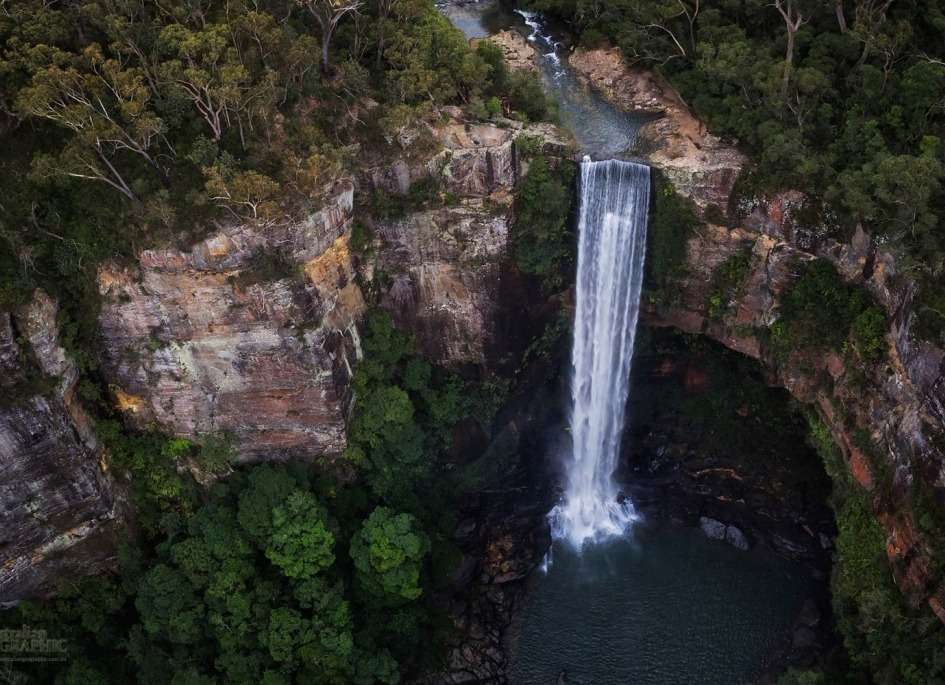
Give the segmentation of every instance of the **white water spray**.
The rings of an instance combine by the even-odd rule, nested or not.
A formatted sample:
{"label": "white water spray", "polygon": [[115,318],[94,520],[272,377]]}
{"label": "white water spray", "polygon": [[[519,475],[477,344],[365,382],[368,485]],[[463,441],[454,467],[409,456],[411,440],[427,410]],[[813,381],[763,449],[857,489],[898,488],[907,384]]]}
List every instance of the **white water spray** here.
{"label": "white water spray", "polygon": [[642,290],[650,180],[648,166],[614,160],[593,162],[586,156],[581,166],[578,262],[576,288],[576,307],[572,359],[572,405],[571,410],[572,460],[568,468],[564,500],[549,513],[554,539],[564,539],[579,549],[584,543],[623,533],[637,517],[628,497],[618,502],[618,489],[612,477],[617,463],[629,384],[629,374]]}
{"label": "white water spray", "polygon": [[545,30],[539,13],[515,8],[514,12],[522,17],[524,22],[530,30],[527,40],[537,46],[539,53],[548,62],[551,78],[558,79],[564,75],[559,50],[562,46],[561,42],[556,40]]}

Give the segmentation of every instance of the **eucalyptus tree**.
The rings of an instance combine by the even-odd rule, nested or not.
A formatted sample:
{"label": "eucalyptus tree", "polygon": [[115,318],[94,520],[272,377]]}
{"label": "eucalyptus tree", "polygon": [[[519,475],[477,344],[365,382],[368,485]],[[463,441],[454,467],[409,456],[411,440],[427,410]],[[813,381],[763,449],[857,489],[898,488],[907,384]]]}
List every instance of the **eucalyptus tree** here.
{"label": "eucalyptus tree", "polygon": [[309,11],[319,25],[321,32],[321,64],[323,73],[329,73],[329,49],[331,40],[340,21],[347,15],[357,13],[362,5],[362,0],[296,0],[298,4]]}
{"label": "eucalyptus tree", "polygon": [[30,82],[18,93],[17,108],[24,115],[49,121],[71,132],[55,158],[39,158],[39,166],[50,174],[104,182],[132,201],[137,199],[118,159],[125,152],[146,161],[163,182],[167,182],[167,172],[158,161],[155,151],[163,136],[164,123],[150,107],[151,95],[142,69],[128,66],[116,59],[105,58],[99,45],[91,44],[80,55],[52,48],[36,53],[44,59],[35,65]]}
{"label": "eucalyptus tree", "polygon": [[385,47],[387,25],[389,22],[395,0],[374,0],[375,8],[377,16],[377,33],[376,56],[376,66],[379,70],[382,64]]}
{"label": "eucalyptus tree", "polygon": [[787,100],[794,61],[796,35],[800,28],[809,21],[809,16],[804,16],[799,5],[799,0],[775,0],[773,5],[784,21],[786,33],[786,43],[784,63],[782,77],[781,94],[782,100]]}
{"label": "eucalyptus tree", "polygon": [[161,63],[159,74],[164,83],[184,94],[210,129],[213,139],[219,141],[227,129],[235,124],[239,125],[242,140],[242,115],[250,95],[250,73],[241,62],[231,40],[230,27],[224,24],[214,24],[202,30],[193,30],[182,24],[172,24],[163,28],[160,35],[162,46],[168,58]]}
{"label": "eucalyptus tree", "polygon": [[254,170],[238,171],[221,162],[202,170],[207,179],[206,188],[212,201],[227,211],[237,220],[244,221],[265,223],[274,218],[278,210],[277,198],[279,191],[279,185],[269,177]]}

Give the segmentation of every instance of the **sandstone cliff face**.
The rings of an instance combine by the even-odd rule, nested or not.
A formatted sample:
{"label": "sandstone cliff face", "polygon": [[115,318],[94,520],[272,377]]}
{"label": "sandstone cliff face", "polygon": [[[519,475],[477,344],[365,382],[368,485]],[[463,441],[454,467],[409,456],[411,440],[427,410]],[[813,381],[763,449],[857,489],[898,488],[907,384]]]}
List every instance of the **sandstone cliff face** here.
{"label": "sandstone cliff face", "polygon": [[[502,272],[507,262],[511,197],[519,172],[513,142],[522,132],[542,138],[549,150],[563,152],[567,144],[552,127],[469,123],[454,118],[432,130],[437,146],[419,160],[408,155],[362,174],[357,191],[351,182],[338,183],[320,210],[302,221],[262,226],[243,223],[225,227],[186,250],[144,250],[132,266],[109,264],[99,270],[98,283],[104,302],[99,322],[102,341],[103,369],[118,407],[133,426],[154,427],[192,440],[213,432],[230,434],[245,460],[335,456],[345,449],[345,428],[350,399],[349,383],[358,353],[357,323],[366,306],[355,272],[380,291],[379,303],[391,311],[400,326],[415,333],[422,353],[445,365],[486,365],[495,340]],[[356,192],[366,197],[373,188],[404,195],[421,179],[439,185],[442,194],[436,208],[410,211],[400,218],[376,223],[373,259],[362,260],[349,249]]]}
{"label": "sandstone cliff face", "polygon": [[[887,552],[898,584],[912,604],[927,603],[945,623],[944,594],[932,572],[930,540],[924,540],[912,505],[916,484],[922,481],[940,492],[945,478],[945,454],[942,450],[945,419],[945,354],[934,346],[914,340],[910,332],[914,286],[896,270],[895,256],[881,251],[861,229],[848,245],[819,238],[816,232],[793,225],[792,211],[801,199],[794,192],[758,199],[739,209],[745,215],[738,228],[708,225],[688,241],[685,275],[678,281],[674,304],[647,312],[651,322],[709,336],[763,364],[772,382],[788,389],[797,399],[815,406],[831,430],[854,478],[873,495],[874,509],[888,536]],[[849,370],[836,352],[815,356],[798,349],[785,360],[777,360],[765,345],[765,331],[778,317],[780,297],[798,277],[801,264],[819,257],[830,260],[846,280],[866,287],[889,316],[887,362],[872,370],[865,381]],[[679,191],[704,208],[711,204],[726,208],[736,174],[744,159],[693,124],[693,118],[664,82],[647,73],[623,67],[613,52],[594,51],[576,54],[571,60],[599,89],[628,111],[660,111],[664,117],[644,129],[647,137],[663,136],[648,156],[654,165],[663,169]],[[708,304],[714,270],[732,255],[747,248],[751,253],[749,272],[719,319],[708,318]],[[866,430],[880,454],[876,455],[892,479],[883,489],[856,434]]]}
{"label": "sandstone cliff face", "polygon": [[390,276],[392,282],[380,302],[391,312],[397,324],[415,335],[424,354],[444,364],[453,365],[460,363],[486,364],[489,345],[494,340],[499,285],[509,237],[508,204],[486,207],[483,201],[464,201],[461,206],[418,213],[378,226],[377,234],[382,246],[378,253],[376,267]]}
{"label": "sandstone cliff face", "polygon": [[58,583],[73,577],[98,572],[114,564],[114,539],[121,520],[121,508],[113,482],[103,468],[100,452],[87,418],[74,396],[78,373],[59,344],[56,325],[57,304],[44,293],[37,290],[31,302],[16,314],[0,313],[0,385],[7,400],[0,410],[0,502],[3,508],[3,525],[0,531],[0,604],[52,592]]}
{"label": "sandstone cliff face", "polygon": [[539,139],[545,152],[562,157],[569,153],[569,143],[554,126],[540,124],[523,127],[510,121],[506,127],[454,120],[434,131],[441,149],[431,160],[412,166],[400,159],[391,167],[373,172],[372,183],[390,192],[406,193],[410,184],[394,185],[390,179],[408,179],[412,182],[434,174],[442,193],[453,200],[448,206],[412,212],[401,218],[378,221],[375,226],[376,256],[366,271],[367,277],[375,277],[381,290],[380,304],[391,313],[398,325],[415,333],[421,353],[446,366],[469,364],[489,367],[495,360],[491,352],[497,345],[502,290],[508,275],[512,193],[522,171],[515,155],[514,139],[523,134]]}
{"label": "sandstone cliff face", "polygon": [[364,309],[364,301],[354,279],[353,263],[348,247],[354,192],[350,182],[334,188],[325,207],[300,222],[265,227],[242,225],[225,228],[185,252],[173,250],[145,250],[133,267],[109,265],[99,271],[99,285],[104,302],[100,318],[105,374],[128,421],[140,427],[154,425],[175,435],[194,439],[211,432],[231,434],[246,459],[338,455],[345,447],[345,421],[349,399],[348,382],[357,347],[355,323]]}
{"label": "sandstone cliff face", "polygon": [[577,50],[568,58],[571,67],[609,100],[627,112],[656,115],[639,130],[635,148],[649,163],[663,171],[681,194],[693,200],[701,210],[713,205],[724,210],[736,178],[747,159],[732,146],[709,133],[703,123],[694,116],[679,96],[663,78],[652,72],[626,66],[617,48],[606,50]]}

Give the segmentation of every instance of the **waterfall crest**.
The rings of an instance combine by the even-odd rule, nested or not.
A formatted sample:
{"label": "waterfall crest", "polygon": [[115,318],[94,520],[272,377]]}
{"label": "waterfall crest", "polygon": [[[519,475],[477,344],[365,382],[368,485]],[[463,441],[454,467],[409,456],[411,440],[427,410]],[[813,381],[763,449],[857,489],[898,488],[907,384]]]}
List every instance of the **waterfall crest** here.
{"label": "waterfall crest", "polygon": [[618,490],[613,478],[620,446],[643,278],[650,182],[650,171],[647,166],[615,160],[592,162],[587,157],[581,165],[578,260],[576,286],[576,305],[572,357],[571,418],[572,451],[563,501],[549,514],[553,536],[579,547],[585,542],[624,532],[636,515],[628,497],[618,503]]}

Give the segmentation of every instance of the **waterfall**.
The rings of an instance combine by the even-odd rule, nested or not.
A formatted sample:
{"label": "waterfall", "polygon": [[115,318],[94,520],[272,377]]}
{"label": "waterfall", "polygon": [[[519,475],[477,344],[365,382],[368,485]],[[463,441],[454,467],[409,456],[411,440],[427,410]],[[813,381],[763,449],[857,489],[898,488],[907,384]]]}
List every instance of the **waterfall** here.
{"label": "waterfall", "polygon": [[623,533],[636,516],[629,498],[619,501],[613,474],[617,463],[629,384],[629,374],[638,317],[645,253],[650,180],[648,166],[614,160],[593,162],[586,156],[581,166],[578,261],[576,287],[576,306],[572,355],[571,418],[572,451],[563,501],[550,513],[553,536],[579,547],[586,541]]}

